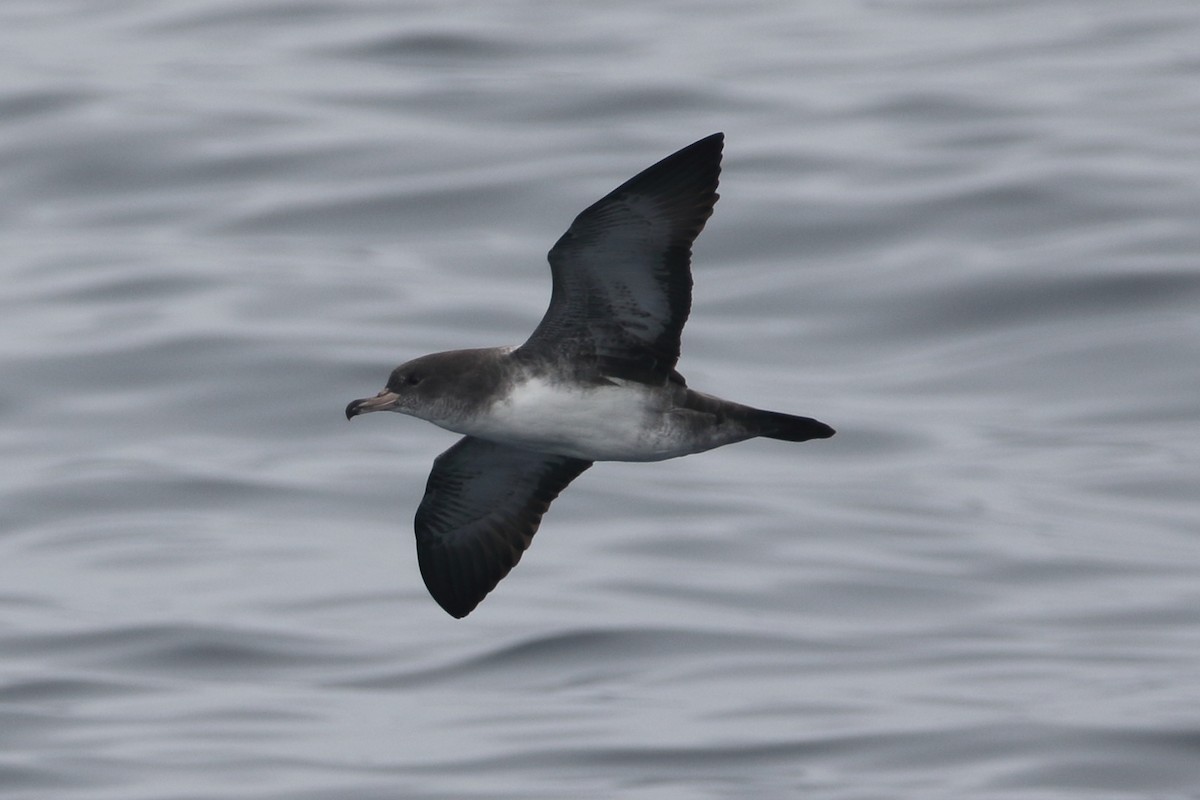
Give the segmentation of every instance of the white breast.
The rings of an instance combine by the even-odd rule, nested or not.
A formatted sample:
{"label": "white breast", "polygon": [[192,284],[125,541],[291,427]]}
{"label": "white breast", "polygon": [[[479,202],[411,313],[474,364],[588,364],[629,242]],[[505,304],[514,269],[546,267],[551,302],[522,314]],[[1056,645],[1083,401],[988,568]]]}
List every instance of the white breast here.
{"label": "white breast", "polygon": [[509,395],[493,404],[485,414],[463,426],[464,433],[537,451],[556,453],[589,460],[651,461],[681,455],[669,440],[669,414],[665,414],[662,395],[649,387],[635,383],[607,386],[578,387],[534,378],[517,385]]}

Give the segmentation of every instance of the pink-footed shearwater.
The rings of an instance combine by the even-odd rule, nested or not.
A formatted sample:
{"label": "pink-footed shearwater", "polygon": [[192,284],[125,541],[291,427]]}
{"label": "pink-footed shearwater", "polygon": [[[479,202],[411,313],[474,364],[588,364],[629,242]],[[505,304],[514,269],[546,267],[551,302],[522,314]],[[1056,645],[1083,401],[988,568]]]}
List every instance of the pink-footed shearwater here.
{"label": "pink-footed shearwater", "polygon": [[680,354],[680,337],[691,307],[691,246],[714,210],[724,134],[713,133],[643,171],[582,212],[548,253],[553,283],[549,310],[522,346],[449,351],[420,357],[393,369],[384,391],[346,406],[346,417],[384,409],[417,417],[466,436],[436,459],[415,519],[419,567],[428,590],[443,609],[458,619],[469,614],[522,557],[549,505],[568,484],[597,461],[656,461],[682,456],[759,436],[796,442],[833,436],[834,429],[814,419],[752,408],[689,389],[675,366]]}

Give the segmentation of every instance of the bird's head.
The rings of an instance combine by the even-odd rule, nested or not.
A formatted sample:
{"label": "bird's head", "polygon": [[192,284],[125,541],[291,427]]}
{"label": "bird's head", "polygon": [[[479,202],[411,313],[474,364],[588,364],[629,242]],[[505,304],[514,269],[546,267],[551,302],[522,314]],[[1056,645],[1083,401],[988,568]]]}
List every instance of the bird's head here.
{"label": "bird's head", "polygon": [[345,411],[347,419],[373,411],[392,411],[406,414],[442,424],[466,410],[470,400],[495,381],[494,368],[485,368],[480,357],[486,351],[464,350],[427,355],[402,364],[393,370],[384,389],[372,397],[355,400],[348,404]]}

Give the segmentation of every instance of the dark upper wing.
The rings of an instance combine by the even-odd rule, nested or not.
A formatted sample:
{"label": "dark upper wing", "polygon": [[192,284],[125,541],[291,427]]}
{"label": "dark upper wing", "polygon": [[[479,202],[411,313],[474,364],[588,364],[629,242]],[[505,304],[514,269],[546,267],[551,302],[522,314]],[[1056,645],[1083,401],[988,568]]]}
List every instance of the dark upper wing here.
{"label": "dark upper wing", "polygon": [[690,271],[691,245],[714,210],[724,135],[717,132],[679,151],[642,172],[581,213],[548,254],[554,283],[551,304],[540,324],[518,353],[533,359],[547,353],[567,357],[584,372],[660,384],[670,376],[680,354],[680,336],[690,310],[692,282]]}
{"label": "dark upper wing", "polygon": [[569,483],[593,463],[564,456],[527,451],[467,436],[436,459],[415,522],[419,566],[428,590],[441,607],[457,619],[466,616],[516,564],[531,541],[548,506]]}

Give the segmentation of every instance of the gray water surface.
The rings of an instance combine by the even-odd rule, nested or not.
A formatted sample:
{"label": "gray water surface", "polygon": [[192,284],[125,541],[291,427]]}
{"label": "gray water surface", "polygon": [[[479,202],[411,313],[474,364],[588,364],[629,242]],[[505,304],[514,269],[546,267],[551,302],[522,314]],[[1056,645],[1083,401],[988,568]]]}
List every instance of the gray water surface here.
{"label": "gray water surface", "polygon": [[[0,797],[72,800],[382,798],[1182,798],[1200,793],[1200,7],[1187,2],[556,3],[15,2],[0,10],[0,446]],[[695,301],[680,367],[694,387],[760,406],[814,416],[839,429],[834,440],[797,445],[762,440],[657,465],[598,464],[558,499],[523,562],[468,620],[452,621],[428,598],[417,571],[410,524],[433,458],[456,438],[420,421],[380,414],[346,424],[344,404],[379,390],[393,365],[429,351],[522,342],[550,297],[545,252],[578,211],[645,166],[716,129],[728,134],[720,204],[695,249]]]}

